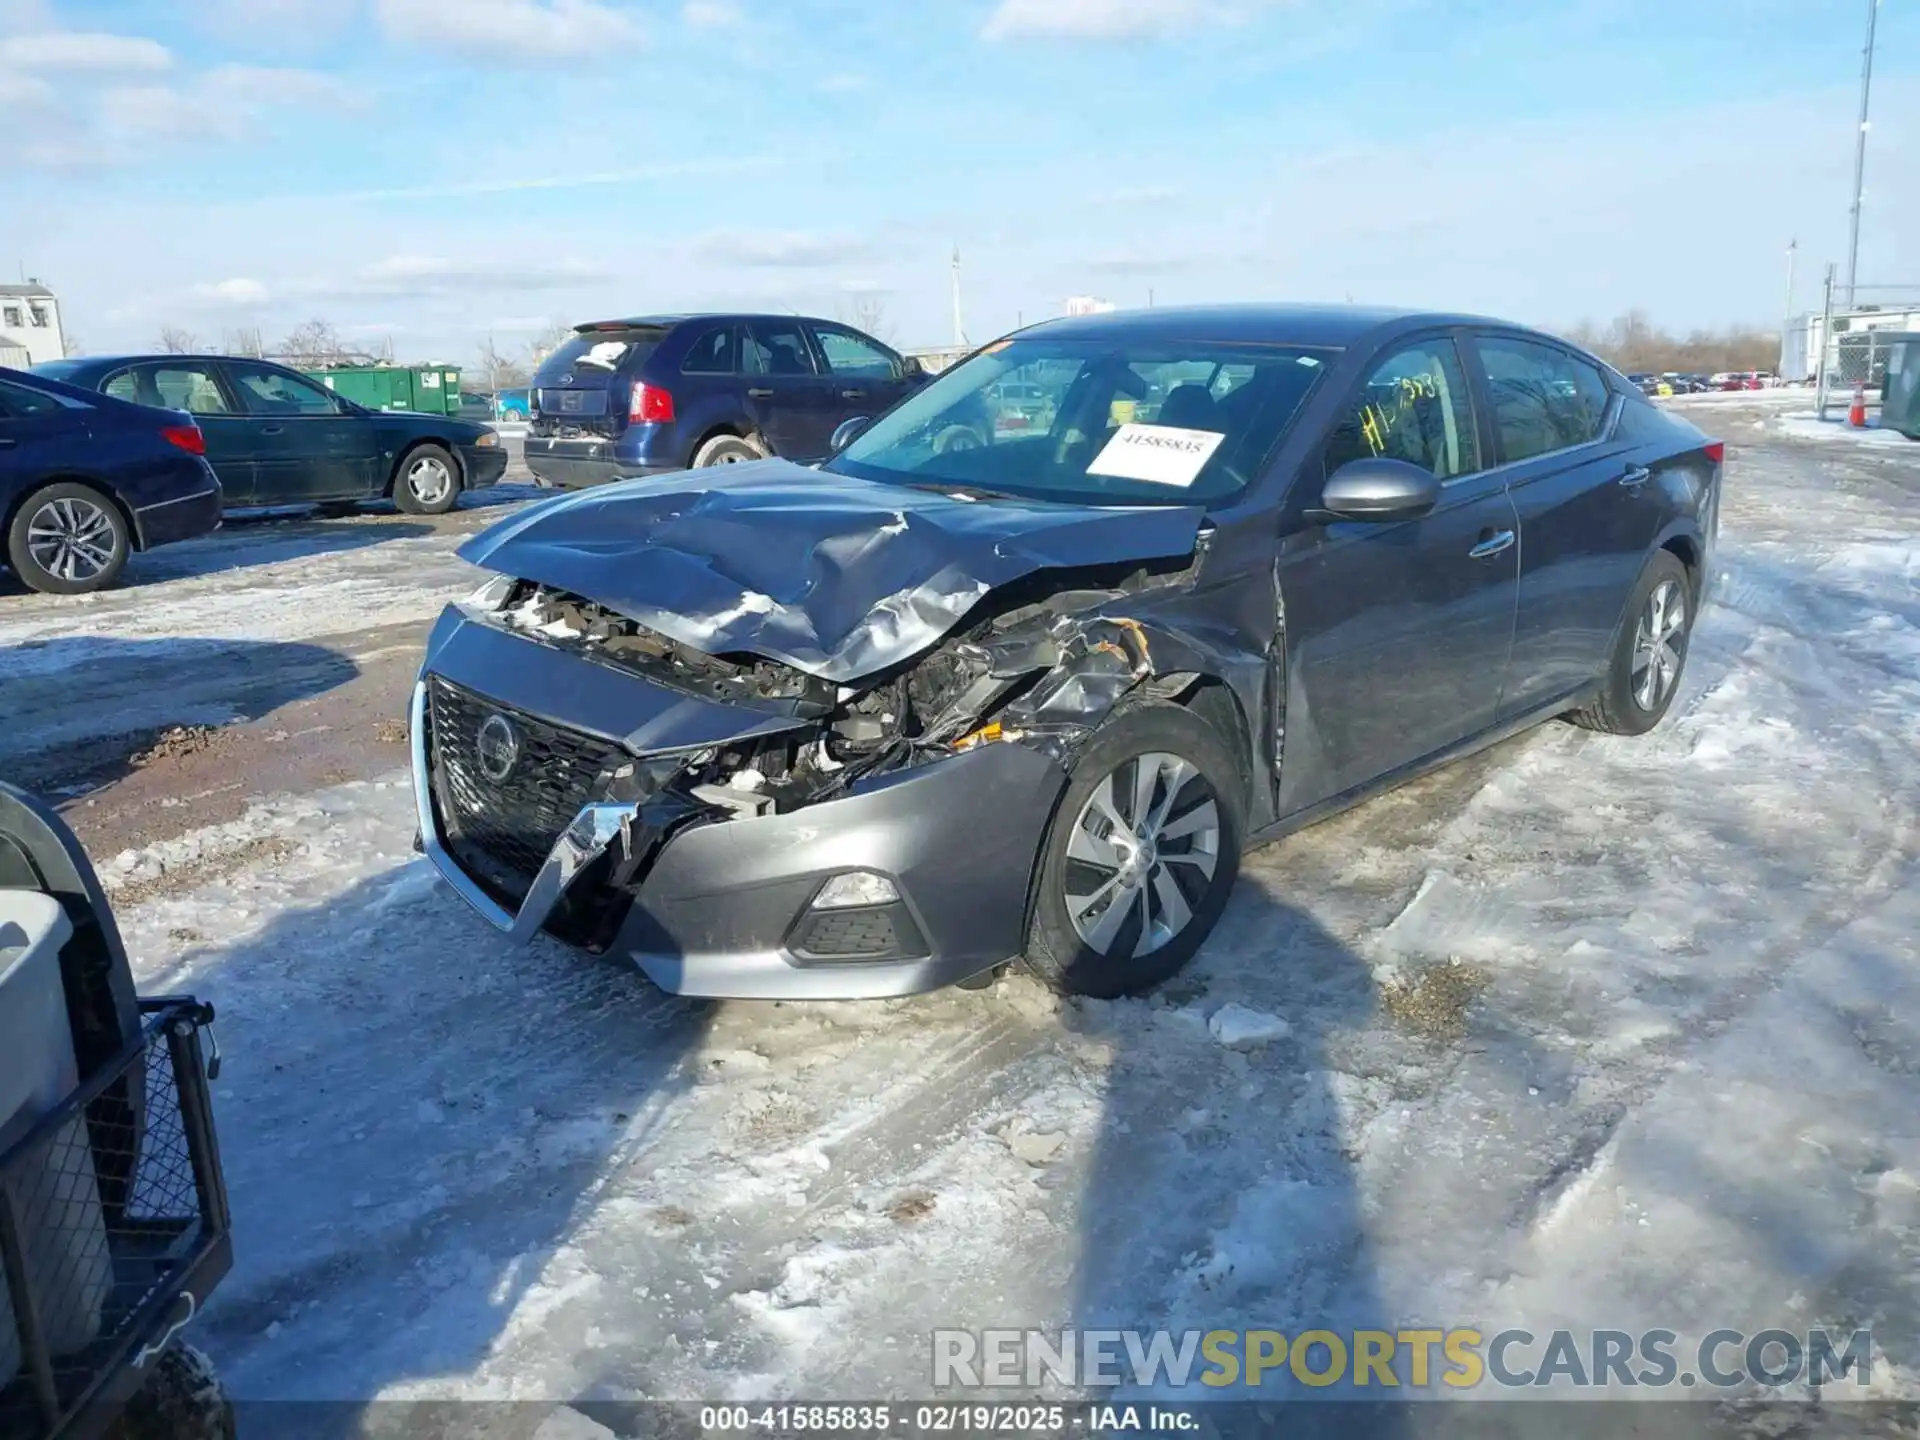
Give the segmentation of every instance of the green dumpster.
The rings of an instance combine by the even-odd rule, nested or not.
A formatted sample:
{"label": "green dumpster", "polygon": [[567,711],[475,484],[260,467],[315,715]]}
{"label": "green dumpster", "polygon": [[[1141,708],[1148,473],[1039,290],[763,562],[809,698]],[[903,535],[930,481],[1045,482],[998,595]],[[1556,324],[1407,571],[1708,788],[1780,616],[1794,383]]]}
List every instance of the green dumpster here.
{"label": "green dumpster", "polygon": [[309,369],[303,372],[343,397],[370,409],[388,411],[413,411],[434,414],[458,414],[460,403],[460,370],[456,367],[437,365],[418,366],[344,365]]}
{"label": "green dumpster", "polygon": [[1886,372],[1880,421],[1881,427],[1896,430],[1913,439],[1920,439],[1920,333],[1902,333],[1890,335],[1883,334],[1879,337],[1887,346]]}

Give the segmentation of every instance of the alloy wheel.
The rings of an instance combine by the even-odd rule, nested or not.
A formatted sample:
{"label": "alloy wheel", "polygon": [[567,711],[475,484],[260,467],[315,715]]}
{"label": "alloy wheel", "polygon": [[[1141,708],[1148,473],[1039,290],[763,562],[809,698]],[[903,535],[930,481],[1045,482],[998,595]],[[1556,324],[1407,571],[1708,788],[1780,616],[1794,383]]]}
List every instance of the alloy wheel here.
{"label": "alloy wheel", "polygon": [[1211,884],[1219,858],[1222,828],[1219,800],[1198,768],[1176,755],[1155,752],[1124,762],[1096,786],[1073,823],[1063,878],[1067,914],[1082,942],[1099,954],[1113,958],[1147,955],[1167,944],[1186,929]]}
{"label": "alloy wheel", "polygon": [[413,460],[406,473],[406,483],[411,494],[423,505],[430,506],[438,504],[446,498],[453,483],[453,477],[447,465],[436,457],[424,456]]}
{"label": "alloy wheel", "polygon": [[1681,663],[1680,648],[1686,623],[1686,605],[1677,582],[1670,579],[1658,584],[1650,595],[1636,626],[1632,665],[1632,695],[1637,706],[1644,711],[1653,712],[1668,698],[1677,680]]}
{"label": "alloy wheel", "polygon": [[113,563],[118,540],[113,522],[100,505],[73,496],[47,501],[32,515],[27,527],[27,549],[33,560],[52,576],[67,582],[82,583],[95,579]]}

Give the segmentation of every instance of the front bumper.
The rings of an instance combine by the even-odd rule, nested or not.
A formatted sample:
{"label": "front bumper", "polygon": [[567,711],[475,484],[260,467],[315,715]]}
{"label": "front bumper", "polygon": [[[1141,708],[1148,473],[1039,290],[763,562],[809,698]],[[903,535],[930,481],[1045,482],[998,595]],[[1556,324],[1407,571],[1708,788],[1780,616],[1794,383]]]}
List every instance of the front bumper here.
{"label": "front bumper", "polygon": [[497,443],[491,446],[467,446],[462,448],[461,459],[465,473],[464,484],[467,489],[485,488],[497,484],[503,476],[509,464],[509,457],[504,446]]}
{"label": "front bumper", "polygon": [[[557,909],[621,869],[631,873],[620,894],[632,899],[608,949],[628,957],[665,991],[689,996],[766,999],[855,999],[916,994],[958,982],[1017,955],[1024,945],[1029,886],[1041,840],[1066,777],[1054,760],[1014,743],[993,744],[857,783],[841,797],[773,816],[694,821],[660,838],[638,805],[590,798],[559,835],[517,907],[511,909],[461,865],[442,828],[430,762],[428,685],[434,672],[432,651],[412,702],[413,771],[423,849],[457,892],[500,931],[523,943],[547,926]],[[537,716],[551,712],[555,690],[549,666],[516,664],[498,654],[487,668],[488,700]],[[827,880],[855,869],[885,875],[899,891],[898,904],[825,911],[810,908]],[[610,684],[630,688],[634,715],[660,710],[659,686],[576,660],[601,695]],[[847,958],[847,945],[876,934],[885,938],[866,958]],[[601,714],[600,735],[609,735],[603,708],[581,695],[576,715]],[[550,655],[543,647],[500,636],[499,643]]]}

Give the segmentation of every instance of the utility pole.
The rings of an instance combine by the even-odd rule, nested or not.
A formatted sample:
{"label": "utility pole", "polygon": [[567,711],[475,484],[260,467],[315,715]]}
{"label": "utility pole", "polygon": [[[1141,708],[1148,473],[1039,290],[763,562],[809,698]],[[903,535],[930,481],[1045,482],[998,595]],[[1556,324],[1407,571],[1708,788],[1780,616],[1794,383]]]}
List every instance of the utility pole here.
{"label": "utility pole", "polygon": [[967,344],[963,321],[961,294],[960,254],[956,243],[952,258],[952,313],[954,340],[955,346],[965,348]]}
{"label": "utility pole", "polygon": [[1150,287],[1147,292],[1147,298],[1148,308],[1154,308],[1155,298],[1155,294],[1154,289]]}
{"label": "utility pole", "polygon": [[1859,235],[1864,185],[1864,166],[1869,117],[1871,77],[1877,15],[1880,0],[1867,0],[1867,29],[1863,58],[1859,124],[1856,145],[1846,286],[1846,308],[1850,311],[1855,308]]}
{"label": "utility pole", "polygon": [[1833,297],[1835,268],[1830,262],[1826,268],[1824,287],[1823,318],[1820,332],[1816,376],[1816,411],[1820,420],[1825,421],[1831,379],[1827,359],[1833,336]]}
{"label": "utility pole", "polygon": [[1786,252],[1787,270],[1785,305],[1784,309],[1780,358],[1778,373],[1783,381],[1787,378],[1789,362],[1789,345],[1794,326],[1794,276],[1797,251],[1797,237],[1789,242]]}

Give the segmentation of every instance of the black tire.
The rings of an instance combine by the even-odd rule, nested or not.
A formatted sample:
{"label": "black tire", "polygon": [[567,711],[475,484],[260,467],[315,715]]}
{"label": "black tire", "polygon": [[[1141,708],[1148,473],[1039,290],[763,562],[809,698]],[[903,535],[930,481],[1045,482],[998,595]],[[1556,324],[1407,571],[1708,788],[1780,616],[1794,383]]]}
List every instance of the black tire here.
{"label": "black tire", "polygon": [[131,550],[131,528],[117,505],[99,490],[78,482],[56,482],[29,494],[7,529],[7,557],[13,571],[28,588],[45,593],[68,595],[88,593],[110,587],[118,580]]}
{"label": "black tire", "polygon": [[[1186,965],[1217,923],[1237,877],[1244,820],[1240,768],[1220,732],[1191,711],[1169,703],[1151,703],[1122,709],[1097,731],[1077,761],[1050,826],[1039,863],[1024,961],[1043,983],[1061,993],[1108,998],[1137,993],[1166,981]],[[1121,820],[1138,823],[1131,804],[1141,756],[1177,758],[1193,771],[1168,796],[1165,771],[1154,781],[1148,804],[1169,831],[1205,820],[1207,800],[1213,801],[1212,869],[1204,871],[1202,834],[1150,835],[1162,843],[1146,849],[1147,865],[1137,891],[1112,890],[1103,867],[1071,856],[1069,847],[1123,853],[1088,829],[1076,844],[1084,819],[1093,827],[1106,827],[1094,798],[1112,776],[1119,780],[1112,795]],[[1082,911],[1081,924],[1097,936],[1118,902],[1128,906],[1103,950],[1090,943],[1069,912],[1070,885],[1082,901],[1108,891],[1128,898]],[[1133,953],[1148,924],[1165,924],[1171,912],[1163,899],[1163,883],[1175,886],[1191,917],[1145,953]],[[1137,865],[1140,850],[1127,863]]]}
{"label": "black tire", "polygon": [[713,466],[753,462],[767,457],[747,439],[731,434],[721,434],[708,438],[698,449],[694,455],[691,468],[705,468]]}
{"label": "black tire", "polygon": [[450,452],[436,444],[421,444],[407,451],[398,461],[392,479],[392,493],[396,506],[405,513],[417,515],[439,515],[451,511],[456,505],[462,486],[459,466]]}
{"label": "black tire", "polygon": [[[1657,727],[1669,709],[1683,675],[1696,608],[1695,590],[1685,565],[1671,552],[1663,550],[1654,553],[1629,597],[1597,695],[1587,704],[1564,717],[1583,728],[1615,735],[1642,735]],[[1665,589],[1668,605],[1679,605],[1678,628],[1668,634],[1664,651],[1671,653],[1670,664],[1660,649],[1649,648],[1648,637],[1652,632],[1654,597]],[[1650,688],[1646,683],[1648,669],[1655,669],[1659,684]]]}

